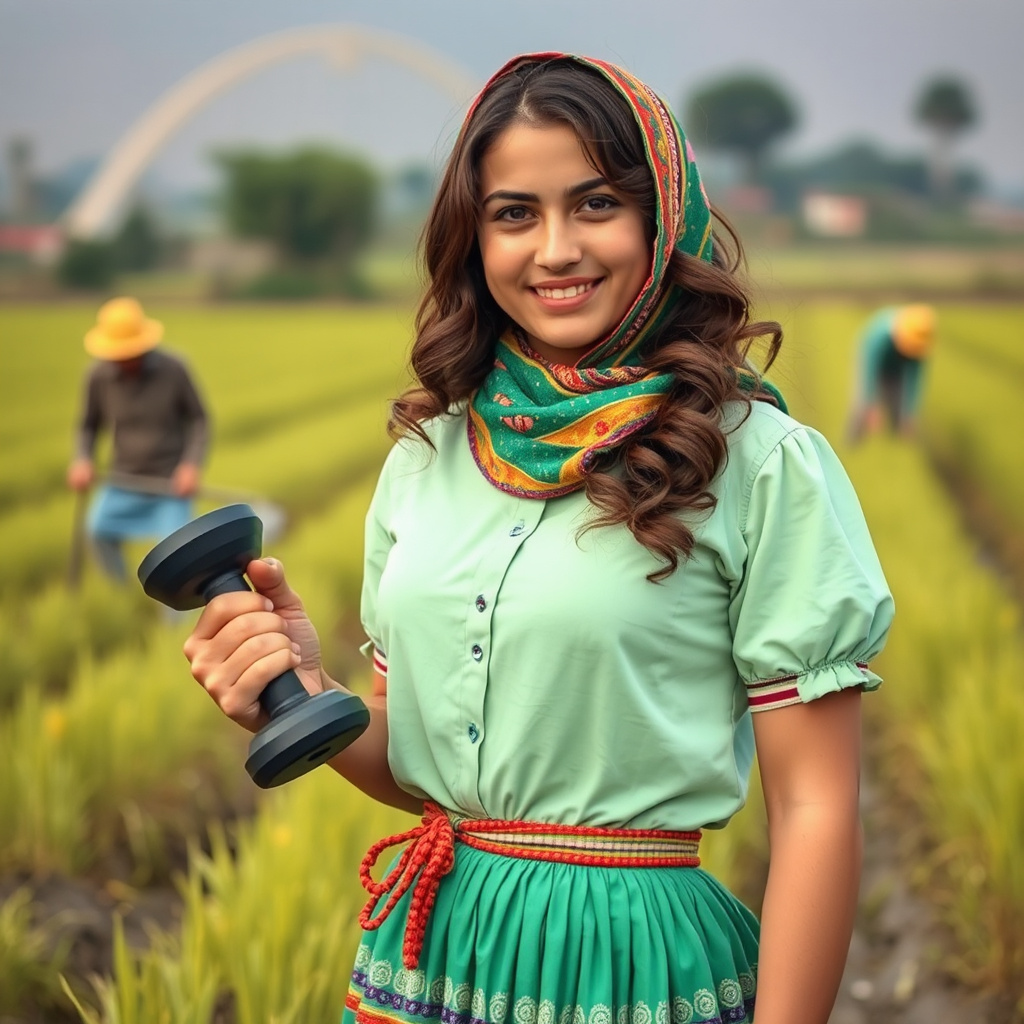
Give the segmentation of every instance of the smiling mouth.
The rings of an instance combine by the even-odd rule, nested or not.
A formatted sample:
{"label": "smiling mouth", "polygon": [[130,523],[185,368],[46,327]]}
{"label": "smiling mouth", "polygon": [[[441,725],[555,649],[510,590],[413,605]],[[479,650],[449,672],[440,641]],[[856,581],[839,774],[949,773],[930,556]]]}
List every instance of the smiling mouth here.
{"label": "smiling mouth", "polygon": [[598,279],[587,283],[569,285],[565,287],[534,287],[534,291],[542,298],[559,300],[576,298],[592,290],[602,279]]}

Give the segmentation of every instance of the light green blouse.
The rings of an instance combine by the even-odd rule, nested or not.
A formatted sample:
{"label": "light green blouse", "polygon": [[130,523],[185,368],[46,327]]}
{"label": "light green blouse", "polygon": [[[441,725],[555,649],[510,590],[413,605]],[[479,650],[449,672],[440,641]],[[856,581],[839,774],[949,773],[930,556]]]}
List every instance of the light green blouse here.
{"label": "light green blouse", "polygon": [[[685,830],[722,826],[745,800],[754,749],[750,709],[771,709],[854,686],[873,690],[881,682],[865,665],[882,647],[894,608],[854,491],[836,456],[821,435],[763,403],[753,403],[749,418],[729,435],[729,457],[714,484],[718,505],[697,527],[693,556],[662,584],[645,578],[662,565],[622,526],[578,532],[594,512],[583,493],[547,500],[517,498],[497,490],[480,474],[469,449],[464,415],[452,415],[427,425],[437,453],[416,439],[399,442],[386,461],[367,519],[362,617],[365,630],[388,668],[389,761],[397,782],[409,792],[470,816],[599,826]],[[739,406],[727,410],[727,421],[739,420]]]}

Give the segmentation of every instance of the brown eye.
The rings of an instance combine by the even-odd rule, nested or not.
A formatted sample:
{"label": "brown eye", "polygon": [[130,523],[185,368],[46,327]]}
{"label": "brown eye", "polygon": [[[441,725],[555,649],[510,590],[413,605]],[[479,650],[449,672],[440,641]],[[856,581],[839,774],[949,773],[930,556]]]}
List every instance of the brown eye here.
{"label": "brown eye", "polygon": [[529,212],[525,207],[518,206],[508,207],[501,210],[497,215],[496,219],[514,222],[520,222],[528,218]]}
{"label": "brown eye", "polygon": [[582,209],[586,212],[600,213],[609,210],[618,205],[615,200],[608,196],[598,195],[588,197],[583,201]]}

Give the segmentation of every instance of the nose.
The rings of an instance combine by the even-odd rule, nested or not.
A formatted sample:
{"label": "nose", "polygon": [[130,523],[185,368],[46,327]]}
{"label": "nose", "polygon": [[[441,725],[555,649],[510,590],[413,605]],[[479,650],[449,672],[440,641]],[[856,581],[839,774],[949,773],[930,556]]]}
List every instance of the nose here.
{"label": "nose", "polygon": [[582,257],[581,247],[571,222],[559,217],[552,217],[545,221],[542,235],[535,256],[535,264],[550,270],[560,270],[579,262]]}

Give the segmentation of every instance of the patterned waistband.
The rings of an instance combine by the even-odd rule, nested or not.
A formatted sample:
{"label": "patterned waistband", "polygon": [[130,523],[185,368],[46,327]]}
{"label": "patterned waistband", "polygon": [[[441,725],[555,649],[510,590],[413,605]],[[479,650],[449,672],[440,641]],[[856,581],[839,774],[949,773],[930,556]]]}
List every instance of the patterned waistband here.
{"label": "patterned waistband", "polygon": [[698,852],[701,833],[599,828],[580,826],[551,825],[531,822],[463,819],[449,814],[457,840],[476,849],[505,856],[603,867],[697,867],[700,863]]}
{"label": "patterned waistband", "polygon": [[[701,833],[654,830],[613,829],[501,820],[465,818],[427,802],[421,825],[404,833],[382,839],[370,848],[360,866],[360,882],[372,896],[358,917],[364,930],[378,929],[405,893],[412,888],[403,947],[403,963],[408,970],[417,967],[429,914],[435,902],[441,878],[450,871],[454,863],[454,845],[456,841],[482,851],[504,856],[596,867],[699,867],[698,849]],[[379,882],[374,881],[370,872],[383,850],[410,841],[394,868]],[[386,896],[386,902],[378,912],[378,903]]]}

